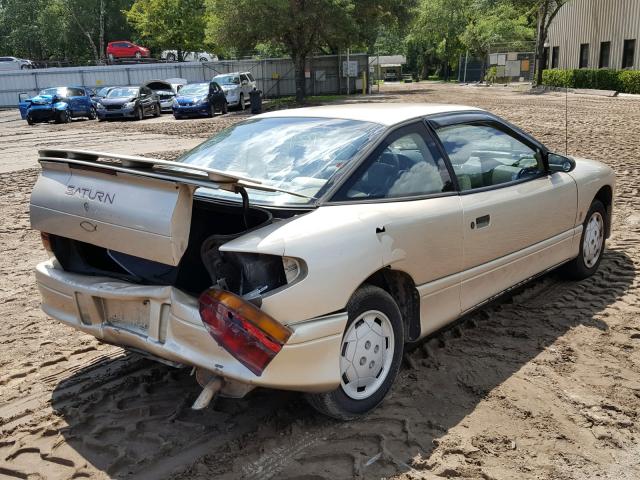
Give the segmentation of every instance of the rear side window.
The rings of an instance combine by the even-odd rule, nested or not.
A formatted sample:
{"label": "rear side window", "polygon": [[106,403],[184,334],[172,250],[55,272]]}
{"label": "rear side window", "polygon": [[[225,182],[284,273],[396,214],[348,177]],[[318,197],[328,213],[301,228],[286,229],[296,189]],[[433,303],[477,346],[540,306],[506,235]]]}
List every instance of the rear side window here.
{"label": "rear side window", "polygon": [[528,178],[536,177],[544,171],[544,167],[537,158],[533,149],[508,133],[494,126],[486,124],[460,124],[438,128],[437,133],[452,164],[461,191],[494,186]]}
{"label": "rear side window", "polygon": [[415,197],[452,191],[453,187],[447,168],[434,143],[424,132],[424,127],[421,123],[399,129],[391,133],[388,137],[342,187],[333,200],[342,201],[364,199],[386,199]]}

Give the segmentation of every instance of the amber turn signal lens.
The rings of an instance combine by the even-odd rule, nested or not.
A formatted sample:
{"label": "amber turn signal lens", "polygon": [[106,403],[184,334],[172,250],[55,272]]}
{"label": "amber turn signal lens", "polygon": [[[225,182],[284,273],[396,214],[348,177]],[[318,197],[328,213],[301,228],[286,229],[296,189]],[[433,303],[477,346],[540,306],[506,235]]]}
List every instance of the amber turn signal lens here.
{"label": "amber turn signal lens", "polygon": [[284,345],[291,335],[292,331],[255,306],[236,295],[223,290],[214,288],[204,291],[199,298],[199,309],[201,318],[205,326],[214,339],[226,350],[256,375],[260,376],[266,367]]}
{"label": "amber turn signal lens", "polygon": [[51,244],[50,236],[49,234],[45,232],[41,232],[41,238],[44,248],[49,254],[53,254],[53,250]]}

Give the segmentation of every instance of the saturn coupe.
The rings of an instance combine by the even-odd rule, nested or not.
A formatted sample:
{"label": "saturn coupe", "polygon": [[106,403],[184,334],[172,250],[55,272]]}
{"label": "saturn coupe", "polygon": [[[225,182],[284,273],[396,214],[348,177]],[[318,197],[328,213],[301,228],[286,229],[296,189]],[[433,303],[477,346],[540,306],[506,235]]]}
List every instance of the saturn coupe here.
{"label": "saturn coupe", "polygon": [[489,112],[465,106],[391,103],[327,106],[269,112],[232,125],[174,161],[77,150],[41,150],[42,171],[31,196],[31,224],[38,231],[51,258],[37,266],[36,275],[45,314],[90,335],[177,367],[192,366],[203,389],[193,408],[204,408],[215,395],[241,397],[257,386],[303,392],[315,409],[338,419],[353,419],[372,411],[389,392],[399,370],[404,349],[487,302],[556,267],[573,279],[585,279],[598,269],[611,228],[615,176],[611,168],[595,161],[556,154],[526,133]]}

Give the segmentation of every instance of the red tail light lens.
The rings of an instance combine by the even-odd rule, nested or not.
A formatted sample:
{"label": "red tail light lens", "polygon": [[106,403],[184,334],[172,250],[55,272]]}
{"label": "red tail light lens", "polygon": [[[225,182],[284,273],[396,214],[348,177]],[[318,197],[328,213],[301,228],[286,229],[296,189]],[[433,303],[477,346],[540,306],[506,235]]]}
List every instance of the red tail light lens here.
{"label": "red tail light lens", "polygon": [[199,312],[205,327],[214,339],[227,351],[256,375],[260,376],[266,367],[290,337],[292,331],[275,320],[252,304],[229,292],[218,289],[211,289],[202,293],[199,299]]}

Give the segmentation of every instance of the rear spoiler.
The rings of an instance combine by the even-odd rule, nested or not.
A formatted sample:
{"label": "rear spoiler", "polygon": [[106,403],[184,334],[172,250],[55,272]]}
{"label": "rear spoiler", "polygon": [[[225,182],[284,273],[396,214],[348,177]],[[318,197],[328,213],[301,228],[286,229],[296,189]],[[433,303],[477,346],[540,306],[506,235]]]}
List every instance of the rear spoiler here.
{"label": "rear spoiler", "polygon": [[313,197],[267,185],[263,185],[261,181],[205,167],[166,160],[136,156],[125,155],[83,150],[60,150],[48,149],[39,151],[39,163],[55,163],[66,164],[73,168],[98,171],[105,173],[117,172],[175,182],[201,187],[226,190],[237,193],[239,187],[272,192],[281,192],[299,197],[312,199]]}

